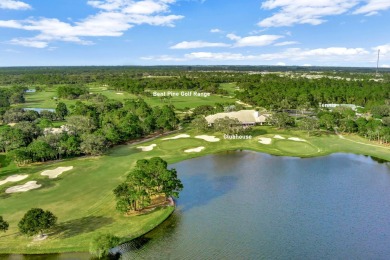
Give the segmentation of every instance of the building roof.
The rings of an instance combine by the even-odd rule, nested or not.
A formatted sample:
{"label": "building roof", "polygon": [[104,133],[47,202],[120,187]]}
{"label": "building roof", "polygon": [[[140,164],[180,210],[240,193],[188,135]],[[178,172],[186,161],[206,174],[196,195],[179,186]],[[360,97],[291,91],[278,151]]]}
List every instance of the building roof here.
{"label": "building roof", "polygon": [[206,117],[207,122],[210,124],[214,123],[215,119],[226,118],[224,117],[234,118],[238,119],[241,123],[264,123],[267,116],[269,115],[265,114],[260,115],[258,111],[252,110],[240,110],[240,111],[225,113],[219,113],[212,115]]}

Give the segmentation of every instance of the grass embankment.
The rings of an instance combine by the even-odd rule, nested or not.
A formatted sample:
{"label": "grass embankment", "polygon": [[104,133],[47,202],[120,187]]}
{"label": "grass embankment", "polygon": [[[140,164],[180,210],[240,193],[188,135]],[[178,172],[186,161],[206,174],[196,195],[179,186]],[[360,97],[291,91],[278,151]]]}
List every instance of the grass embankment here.
{"label": "grass embankment", "polygon": [[[1,170],[0,181],[13,174],[29,174],[29,178],[18,183],[7,184],[0,186],[0,213],[10,224],[10,230],[6,233],[0,235],[0,253],[52,253],[76,251],[87,251],[92,237],[99,233],[109,233],[122,237],[135,237],[145,233],[160,223],[172,212],[172,208],[159,209],[143,216],[126,217],[115,210],[115,200],[112,191],[116,186],[124,180],[127,172],[131,170],[137,160],[150,157],[159,156],[171,163],[208,154],[231,150],[246,149],[277,155],[308,157],[320,156],[338,152],[361,154],[373,156],[390,161],[390,147],[380,146],[355,136],[346,136],[349,140],[340,138],[334,135],[325,135],[318,137],[310,137],[305,133],[298,131],[281,131],[268,127],[258,127],[251,134],[255,137],[251,140],[224,140],[222,134],[209,134],[219,137],[221,141],[213,143],[193,138],[197,133],[191,130],[181,132],[190,134],[191,138],[172,140],[162,140],[164,137],[144,143],[143,147],[152,144],[158,145],[152,151],[143,152],[136,148],[137,145],[125,145],[114,148],[105,156],[93,158],[82,158],[53,163],[22,168],[18,168],[11,164]],[[53,212],[58,217],[59,227],[45,240],[34,243],[32,239],[18,234],[17,224],[27,210],[34,207],[39,207]],[[37,180],[43,187],[25,193],[8,195],[3,191],[7,188],[30,180]],[[46,177],[40,176],[40,172],[46,169],[53,169],[60,166],[74,166],[73,170],[62,174],[59,178],[50,180]],[[302,142],[275,139],[274,135],[280,135],[286,138],[291,137],[297,137],[307,140]],[[184,150],[204,146],[206,148],[200,153],[184,153]],[[272,138],[272,143],[268,145],[258,143],[258,137],[265,137]]]}

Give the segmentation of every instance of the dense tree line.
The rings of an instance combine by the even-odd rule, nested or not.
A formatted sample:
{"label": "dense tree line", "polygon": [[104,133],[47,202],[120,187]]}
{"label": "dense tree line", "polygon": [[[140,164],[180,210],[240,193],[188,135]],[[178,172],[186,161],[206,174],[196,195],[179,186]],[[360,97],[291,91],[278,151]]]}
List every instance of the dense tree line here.
{"label": "dense tree line", "polygon": [[[176,129],[180,123],[172,106],[150,107],[143,99],[133,100],[122,102],[106,99],[102,102],[88,104],[78,101],[69,111],[64,103],[59,103],[55,112],[40,113],[21,109],[8,109],[3,116],[3,122],[16,124],[12,126],[5,126],[0,129],[0,151],[6,152],[19,164],[57,159],[82,155],[101,155],[111,146],[148,135],[157,131],[168,131]],[[66,121],[60,132],[54,132],[47,128],[53,120],[63,120],[65,117]]]}
{"label": "dense tree line", "polygon": [[332,79],[326,77],[318,79],[283,77],[276,75],[247,75],[238,81],[238,85],[242,91],[237,92],[237,98],[251,104],[269,109],[287,109],[294,108],[298,109],[303,107],[310,108],[315,108],[322,104],[330,103],[345,104],[353,104],[369,108],[375,105],[383,104],[386,99],[390,99],[390,85],[386,82],[378,82],[370,80],[365,80],[359,81]]}
{"label": "dense tree line", "polygon": [[25,101],[25,96],[24,96],[26,88],[24,87],[16,86],[12,86],[14,87],[6,88],[0,88],[0,114],[3,114],[11,105],[16,104],[24,103]]}
{"label": "dense tree line", "polygon": [[305,131],[309,134],[315,133],[322,129],[327,131],[339,133],[356,133],[370,140],[379,142],[380,143],[390,143],[390,124],[389,115],[385,114],[386,116],[381,119],[375,118],[367,118],[357,115],[356,112],[348,108],[339,107],[333,110],[321,110],[314,116],[293,117],[284,112],[276,112],[268,119],[268,123],[276,127],[283,128],[295,127]]}

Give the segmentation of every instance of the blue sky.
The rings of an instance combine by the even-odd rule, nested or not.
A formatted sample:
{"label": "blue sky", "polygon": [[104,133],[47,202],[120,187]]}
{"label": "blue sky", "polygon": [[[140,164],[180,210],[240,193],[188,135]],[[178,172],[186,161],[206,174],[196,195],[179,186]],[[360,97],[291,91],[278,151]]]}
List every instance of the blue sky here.
{"label": "blue sky", "polygon": [[390,0],[187,0],[0,0],[0,66],[103,65],[213,65],[223,64],[242,65],[314,65],[337,66],[361,66],[372,67],[376,66],[377,49],[381,50],[380,67],[390,67]]}

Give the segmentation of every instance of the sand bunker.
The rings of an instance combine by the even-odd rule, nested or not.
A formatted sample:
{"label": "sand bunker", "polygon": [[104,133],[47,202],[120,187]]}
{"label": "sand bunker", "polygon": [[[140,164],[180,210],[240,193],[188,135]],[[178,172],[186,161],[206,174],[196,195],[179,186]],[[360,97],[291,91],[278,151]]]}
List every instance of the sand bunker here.
{"label": "sand bunker", "polygon": [[286,138],[279,135],[275,135],[274,138],[277,139],[282,139],[282,140]]}
{"label": "sand bunker", "polygon": [[198,153],[202,151],[202,150],[206,148],[204,147],[198,147],[196,148],[190,149],[183,151],[186,153],[193,153],[194,152]]}
{"label": "sand bunker", "polygon": [[267,145],[271,144],[272,140],[273,139],[269,138],[268,138],[263,137],[259,138],[259,143]]}
{"label": "sand bunker", "polygon": [[51,179],[57,178],[60,175],[64,172],[68,171],[73,169],[73,166],[69,166],[71,167],[59,167],[53,170],[47,170],[42,172],[41,175],[43,176],[47,176]]}
{"label": "sand bunker", "polygon": [[37,184],[37,181],[30,181],[26,183],[27,184],[12,187],[8,188],[5,192],[8,193],[12,193],[25,192],[34,189],[40,188],[42,186],[39,184]]}
{"label": "sand bunker", "polygon": [[187,134],[181,134],[174,137],[161,139],[164,140],[174,140],[182,138],[188,138],[191,136]]}
{"label": "sand bunker", "polygon": [[8,182],[17,182],[25,179],[29,176],[27,175],[13,175],[11,176],[10,176],[4,180],[2,181],[0,181],[0,186]]}
{"label": "sand bunker", "polygon": [[115,93],[118,95],[124,95],[124,93]]}
{"label": "sand bunker", "polygon": [[287,139],[289,140],[301,142],[305,142],[306,140],[299,138],[295,137],[291,137]]}
{"label": "sand bunker", "polygon": [[152,144],[148,146],[140,146],[136,148],[140,149],[145,152],[146,151],[151,151],[155,148],[154,147],[158,146],[156,144]]}
{"label": "sand bunker", "polygon": [[220,139],[215,137],[216,136],[201,135],[199,136],[195,136],[195,138],[202,139],[209,142],[216,142],[220,141]]}

